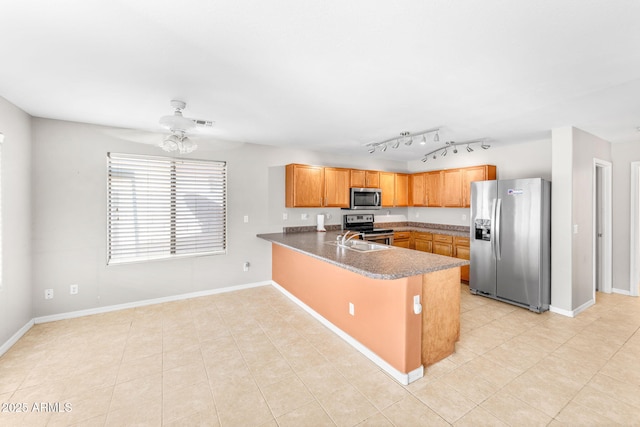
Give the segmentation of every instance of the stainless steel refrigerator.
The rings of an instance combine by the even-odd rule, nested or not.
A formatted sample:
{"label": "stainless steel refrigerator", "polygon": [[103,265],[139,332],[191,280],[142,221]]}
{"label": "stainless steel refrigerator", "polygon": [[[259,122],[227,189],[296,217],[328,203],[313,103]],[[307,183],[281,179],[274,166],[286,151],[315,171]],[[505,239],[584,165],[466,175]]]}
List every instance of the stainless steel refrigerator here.
{"label": "stainless steel refrigerator", "polygon": [[471,200],[470,273],[469,286],[472,293],[524,307],[539,313],[549,309],[551,272],[550,267],[550,213],[550,182],[539,178],[471,182]]}

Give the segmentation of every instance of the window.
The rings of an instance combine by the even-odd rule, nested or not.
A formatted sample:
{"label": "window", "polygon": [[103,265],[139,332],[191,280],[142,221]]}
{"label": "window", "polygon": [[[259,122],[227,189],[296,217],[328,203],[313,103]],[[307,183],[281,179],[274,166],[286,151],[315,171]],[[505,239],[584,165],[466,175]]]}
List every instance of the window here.
{"label": "window", "polygon": [[226,162],[192,160],[108,153],[108,264],[201,255],[226,254]]}

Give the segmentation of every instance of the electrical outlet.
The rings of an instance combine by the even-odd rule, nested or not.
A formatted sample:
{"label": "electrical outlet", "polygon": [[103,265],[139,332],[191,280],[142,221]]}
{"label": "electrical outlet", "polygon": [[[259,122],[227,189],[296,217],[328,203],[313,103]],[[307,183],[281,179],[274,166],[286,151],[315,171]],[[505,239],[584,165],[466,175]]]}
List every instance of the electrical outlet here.
{"label": "electrical outlet", "polygon": [[248,215],[244,215],[244,223],[248,223],[249,221],[249,217]]}
{"label": "electrical outlet", "polygon": [[244,272],[248,272],[250,267],[250,262],[246,261],[248,262],[244,262],[243,266],[243,270]]}
{"label": "electrical outlet", "polygon": [[355,309],[354,304],[350,302],[349,305],[349,314],[353,316],[355,315]]}
{"label": "electrical outlet", "polygon": [[307,213],[303,213],[302,215],[301,213],[301,219],[304,220],[308,220],[308,215]]}
{"label": "electrical outlet", "polygon": [[283,213],[282,218],[282,219],[286,221],[287,219],[288,221],[288,213]]}
{"label": "electrical outlet", "polygon": [[53,299],[54,295],[54,293],[53,289],[45,289],[44,294],[45,299]]}
{"label": "electrical outlet", "polygon": [[466,214],[462,214],[462,221],[466,221],[467,220],[467,216]]}
{"label": "electrical outlet", "polygon": [[74,284],[70,285],[70,293],[71,295],[75,295],[78,294],[78,286],[77,284]]}

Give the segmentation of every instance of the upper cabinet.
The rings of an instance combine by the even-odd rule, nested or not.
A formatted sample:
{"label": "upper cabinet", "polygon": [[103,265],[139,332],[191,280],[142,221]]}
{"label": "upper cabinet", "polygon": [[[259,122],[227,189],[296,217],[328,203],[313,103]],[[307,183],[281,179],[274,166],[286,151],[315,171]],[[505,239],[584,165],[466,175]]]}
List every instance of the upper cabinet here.
{"label": "upper cabinet", "polygon": [[471,194],[471,182],[477,181],[492,180],[496,180],[496,166],[490,165],[484,165],[480,166],[472,167],[462,169],[462,207],[470,207]]}
{"label": "upper cabinet", "polygon": [[352,169],[350,172],[350,187],[363,188],[380,188],[380,172],[376,171],[366,170],[358,170]]}
{"label": "upper cabinet", "polygon": [[297,164],[286,165],[285,194],[285,207],[349,207],[350,169],[336,168],[328,168]]}
{"label": "upper cabinet", "polygon": [[443,171],[432,171],[425,173],[425,187],[426,197],[425,195],[426,206],[431,207],[442,207],[442,195],[443,175]]}
{"label": "upper cabinet", "polygon": [[297,164],[290,164],[286,166],[285,193],[285,207],[316,207],[323,206],[324,172],[324,168],[319,166],[313,166]]}
{"label": "upper cabinet", "polygon": [[324,202],[323,206],[330,207],[334,207],[349,208],[350,202],[350,169],[336,168],[324,168]]}
{"label": "upper cabinet", "polygon": [[470,207],[470,199],[471,181],[496,180],[496,166],[486,165],[462,168],[415,173],[411,174],[304,165],[300,164],[290,164],[286,166],[285,207],[330,207],[349,208],[350,187],[367,188],[380,188],[382,193],[381,207],[399,207],[416,206],[439,207]]}
{"label": "upper cabinet", "polygon": [[382,198],[381,203],[382,207],[406,207],[409,203],[409,175],[407,174],[387,172],[380,172],[380,180],[381,196]]}

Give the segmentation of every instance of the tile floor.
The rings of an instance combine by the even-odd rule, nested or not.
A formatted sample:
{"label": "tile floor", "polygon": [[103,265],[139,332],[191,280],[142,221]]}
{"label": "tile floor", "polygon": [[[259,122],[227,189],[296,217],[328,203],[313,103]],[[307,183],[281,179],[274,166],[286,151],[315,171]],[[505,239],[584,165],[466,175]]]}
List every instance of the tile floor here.
{"label": "tile floor", "polygon": [[[1,426],[122,426],[126,425],[215,426],[407,426],[430,425],[481,426],[640,425],[640,299],[618,295],[598,294],[597,304],[573,319],[547,312],[540,315],[468,293],[468,288],[462,284],[462,334],[454,355],[426,369],[425,377],[404,388],[271,286],[37,325],[0,359],[0,402],[5,410],[14,410],[27,403],[27,413],[0,412]],[[48,403],[41,411],[35,411],[33,404]],[[71,403],[71,412],[64,412],[64,403]]]}

